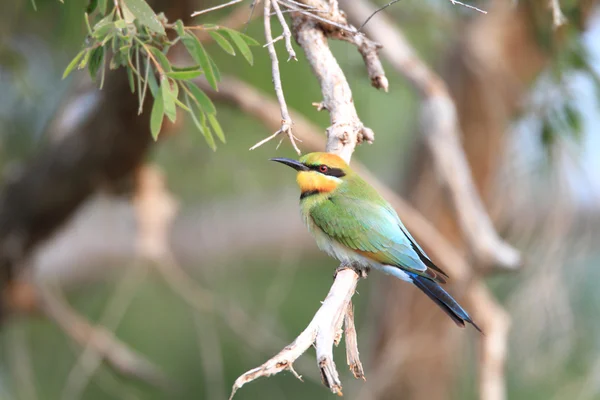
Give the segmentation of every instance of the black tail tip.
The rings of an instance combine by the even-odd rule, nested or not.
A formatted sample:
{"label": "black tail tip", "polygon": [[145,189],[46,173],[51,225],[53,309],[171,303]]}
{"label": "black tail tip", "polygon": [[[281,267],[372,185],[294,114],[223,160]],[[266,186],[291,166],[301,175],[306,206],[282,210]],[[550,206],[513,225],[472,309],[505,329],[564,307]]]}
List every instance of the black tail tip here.
{"label": "black tail tip", "polygon": [[481,328],[474,322],[470,319],[465,321],[469,322],[479,333],[480,333],[485,336],[485,335]]}

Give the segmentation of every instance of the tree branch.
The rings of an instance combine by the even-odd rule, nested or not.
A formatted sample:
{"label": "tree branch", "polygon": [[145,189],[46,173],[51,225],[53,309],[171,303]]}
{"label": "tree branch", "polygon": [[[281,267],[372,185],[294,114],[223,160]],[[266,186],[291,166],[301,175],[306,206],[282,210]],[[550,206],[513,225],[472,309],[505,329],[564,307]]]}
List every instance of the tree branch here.
{"label": "tree branch", "polygon": [[[356,377],[363,377],[362,367],[359,360],[351,302],[359,277],[358,273],[349,267],[341,265],[327,297],[309,325],[295,341],[260,367],[249,371],[238,378],[233,387],[231,397],[244,384],[260,377],[273,375],[285,369],[293,370],[292,363],[314,343],[316,347],[317,360],[323,383],[334,393],[341,394],[341,384],[333,358],[333,343],[337,344],[341,337],[340,329],[345,320],[349,338],[348,360]],[[373,132],[364,126],[358,117],[353,101],[351,91],[345,76],[328,46],[325,30],[314,20],[320,18],[297,9],[292,15],[294,36],[302,48],[319,82],[323,96],[323,107],[329,111],[332,125],[327,129],[327,139],[326,151],[336,154],[349,162],[356,145],[363,141],[372,142],[374,138]],[[270,0],[264,0],[265,33],[273,67],[274,84],[282,113],[283,124],[290,120],[281,89],[277,59],[270,30]],[[377,64],[377,77],[371,77],[373,84],[387,89],[387,82],[376,54],[376,47],[361,36],[362,43],[359,47],[368,67]],[[338,9],[336,0],[332,0],[319,4],[304,2],[318,11],[328,11],[337,17],[341,15]],[[353,43],[359,43],[357,38]]]}
{"label": "tree branch", "polygon": [[37,287],[38,304],[41,310],[63,330],[69,336],[82,347],[89,347],[110,366],[122,375],[132,377],[158,387],[164,388],[168,386],[167,378],[158,368],[118,340],[111,332],[100,326],[93,326],[86,320],[69,307],[65,301],[44,287]]}
{"label": "tree branch", "polygon": [[[407,78],[415,87],[423,98],[421,113],[421,126],[427,145],[433,156],[437,173],[448,190],[458,221],[472,252],[481,265],[510,269],[518,268],[521,264],[521,257],[517,250],[502,240],[498,235],[485,209],[473,182],[472,176],[460,142],[461,133],[454,103],[443,80],[438,76],[418,57],[402,34],[383,13],[378,13],[364,29],[371,37],[383,44],[382,52],[396,70]],[[356,0],[347,5],[347,13],[350,20],[356,23],[362,21],[376,11],[376,7],[365,0]]]}
{"label": "tree branch", "polygon": [[293,370],[293,363],[307,350],[315,343],[316,345],[317,361],[322,375],[323,383],[334,393],[342,395],[340,383],[333,359],[332,350],[335,338],[348,308],[351,304],[351,298],[355,291],[359,276],[354,270],[348,268],[340,271],[337,275],[328,295],[311,321],[302,333],[289,345],[285,347],[282,351],[259,367],[248,371],[235,380],[230,399],[235,395],[236,391],[244,385],[260,377],[267,377],[278,373],[284,370]]}
{"label": "tree branch", "polygon": [[308,61],[320,84],[323,97],[323,106],[330,114],[331,125],[327,130],[327,142],[326,151],[337,154],[347,162],[349,162],[356,145],[364,141],[371,143],[374,139],[374,132],[363,125],[358,116],[353,102],[352,93],[344,74],[328,46],[325,34],[315,21],[303,15],[295,15],[293,19],[293,28],[296,39],[305,52]]}
{"label": "tree branch", "polygon": [[[264,9],[263,14],[266,45],[272,65],[272,73],[274,89],[280,106],[281,120],[281,126],[274,134],[252,146],[250,150],[256,149],[265,143],[276,137],[281,133],[286,134],[290,140],[293,147],[298,154],[302,154],[296,144],[296,139],[292,132],[292,126],[293,122],[289,114],[282,87],[278,60],[271,29],[271,0],[264,0]],[[278,17],[281,14],[280,21],[283,27],[286,44],[290,58],[296,59],[296,55],[289,43],[290,32],[277,4],[277,0],[272,0],[276,13],[279,9]]]}

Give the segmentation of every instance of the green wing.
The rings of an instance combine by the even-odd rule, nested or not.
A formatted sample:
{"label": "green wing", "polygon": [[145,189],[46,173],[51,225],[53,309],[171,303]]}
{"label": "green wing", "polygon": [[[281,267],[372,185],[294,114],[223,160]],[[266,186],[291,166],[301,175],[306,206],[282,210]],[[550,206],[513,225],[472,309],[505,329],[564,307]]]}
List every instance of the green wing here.
{"label": "green wing", "polygon": [[380,204],[351,197],[331,195],[328,199],[311,208],[309,214],[316,226],[337,242],[351,249],[359,252],[364,256],[385,265],[396,266],[414,273],[436,279],[438,275],[430,270],[420,257],[419,249],[407,234],[396,214],[387,203]]}

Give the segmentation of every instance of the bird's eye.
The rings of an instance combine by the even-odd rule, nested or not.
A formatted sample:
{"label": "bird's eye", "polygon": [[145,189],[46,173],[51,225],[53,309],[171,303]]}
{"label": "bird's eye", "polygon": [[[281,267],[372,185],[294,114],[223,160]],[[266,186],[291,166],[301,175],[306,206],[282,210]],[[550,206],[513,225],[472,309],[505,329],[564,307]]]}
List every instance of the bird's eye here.
{"label": "bird's eye", "polygon": [[329,169],[328,166],[324,165],[320,165],[319,167],[319,171],[322,173],[327,173]]}

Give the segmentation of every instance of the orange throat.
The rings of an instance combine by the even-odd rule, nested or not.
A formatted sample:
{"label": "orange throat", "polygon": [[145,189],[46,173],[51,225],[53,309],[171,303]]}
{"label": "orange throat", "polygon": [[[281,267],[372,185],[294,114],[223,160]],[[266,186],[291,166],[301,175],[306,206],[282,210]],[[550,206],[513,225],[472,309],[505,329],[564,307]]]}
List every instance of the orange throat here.
{"label": "orange throat", "polygon": [[340,184],[340,180],[338,178],[330,177],[321,174],[315,171],[300,171],[297,175],[297,183],[301,190],[301,193],[317,192],[321,193],[325,193],[332,192]]}

